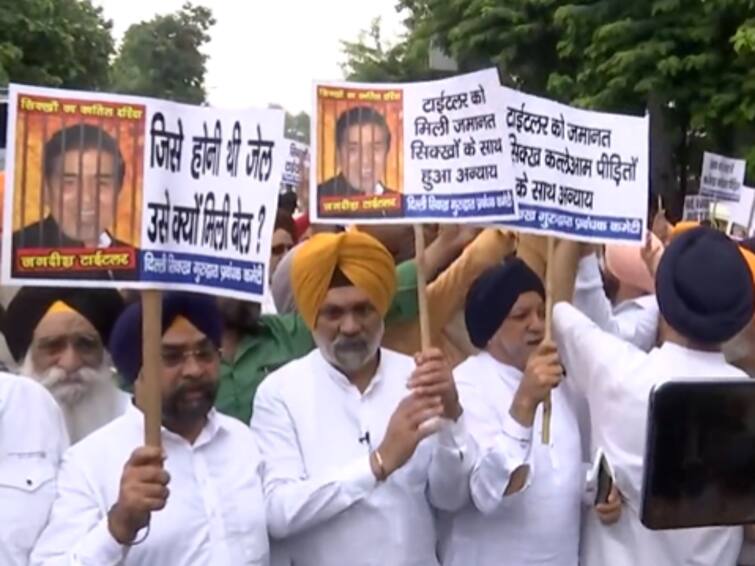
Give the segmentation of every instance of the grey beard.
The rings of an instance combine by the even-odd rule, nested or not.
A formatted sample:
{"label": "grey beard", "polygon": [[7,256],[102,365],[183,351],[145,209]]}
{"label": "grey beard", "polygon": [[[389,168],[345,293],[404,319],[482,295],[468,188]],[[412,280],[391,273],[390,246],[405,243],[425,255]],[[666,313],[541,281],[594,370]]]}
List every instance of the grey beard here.
{"label": "grey beard", "polygon": [[[384,325],[381,323],[380,331],[375,333],[375,337],[364,339],[365,340],[340,337],[332,342],[327,342],[319,337],[316,332],[313,334],[314,340],[324,358],[333,366],[345,372],[352,372],[360,369],[366,365],[376,354],[379,349],[382,339],[384,331]],[[362,347],[353,347],[359,342],[363,343]]]}

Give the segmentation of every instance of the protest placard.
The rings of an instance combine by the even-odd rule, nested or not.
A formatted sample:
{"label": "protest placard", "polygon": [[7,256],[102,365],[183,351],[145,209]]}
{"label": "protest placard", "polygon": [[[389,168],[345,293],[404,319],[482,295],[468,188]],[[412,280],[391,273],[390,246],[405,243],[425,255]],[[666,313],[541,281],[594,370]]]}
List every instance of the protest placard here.
{"label": "protest placard", "polygon": [[743,229],[744,233],[749,236],[752,232],[753,226],[753,218],[755,215],[755,189],[742,185],[740,192],[740,199],[736,202],[727,202],[725,205],[729,212],[729,220],[732,225]]}
{"label": "protest placard", "polygon": [[178,288],[259,300],[267,286],[270,244],[286,147],[283,137],[283,111],[274,109],[230,111],[185,105],[154,99],[11,85],[4,223],[13,236],[3,239],[2,282],[17,285],[56,285],[150,289]]}
{"label": "protest placard", "polygon": [[740,191],[744,180],[746,165],[746,161],[727,157],[704,151],[699,194],[722,200],[733,201],[738,201],[740,197]]}
{"label": "protest placard", "polygon": [[311,178],[311,193],[316,199],[310,213],[313,222],[342,223],[357,220],[361,223],[414,223],[428,221],[472,222],[516,218],[516,205],[513,187],[503,188],[504,127],[495,101],[500,79],[494,69],[431,82],[399,84],[315,83],[315,134],[313,138],[314,173]]}
{"label": "protest placard", "polygon": [[649,151],[648,147],[649,121],[647,117],[635,117],[582,110],[506,88],[501,87],[498,99],[502,109],[507,130],[505,140],[508,165],[504,167],[505,186],[516,188],[520,219],[504,223],[518,230],[587,241],[604,242],[642,243],[647,222]]}
{"label": "protest placard", "polygon": [[282,184],[290,186],[294,188],[298,186],[301,180],[301,171],[303,162],[306,161],[305,157],[308,153],[309,148],[308,145],[294,140],[286,139],[287,154],[282,175]]}
{"label": "protest placard", "polygon": [[694,195],[687,195],[684,200],[683,215],[683,220],[694,221],[700,222],[711,218],[712,210],[712,206],[715,200],[708,196]]}

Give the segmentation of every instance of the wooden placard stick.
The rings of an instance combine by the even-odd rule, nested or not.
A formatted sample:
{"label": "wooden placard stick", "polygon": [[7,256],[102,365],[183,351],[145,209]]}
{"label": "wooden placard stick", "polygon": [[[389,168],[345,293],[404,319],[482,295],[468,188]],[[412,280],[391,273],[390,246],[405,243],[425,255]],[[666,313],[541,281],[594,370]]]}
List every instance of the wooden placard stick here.
{"label": "wooden placard stick", "polygon": [[157,290],[143,290],[141,294],[142,302],[142,334],[143,338],[142,347],[143,362],[139,404],[144,413],[145,421],[145,445],[150,446],[161,447],[162,408],[161,389],[160,383],[162,370],[161,349],[162,323],[162,292]]}
{"label": "wooden placard stick", "polygon": [[421,341],[421,348],[423,352],[431,347],[430,324],[429,314],[427,300],[427,283],[425,271],[425,243],[423,227],[421,224],[414,224],[415,248],[415,256],[417,268],[417,283],[419,314]]}
{"label": "wooden placard stick", "polygon": [[[547,257],[545,279],[545,290],[546,294],[545,301],[545,341],[551,341],[552,337],[552,319],[553,301],[552,297],[553,293],[552,287],[553,271],[553,261],[555,241],[553,237],[547,237]],[[541,440],[543,444],[550,444],[550,431],[552,408],[550,392],[543,403],[542,431]]]}

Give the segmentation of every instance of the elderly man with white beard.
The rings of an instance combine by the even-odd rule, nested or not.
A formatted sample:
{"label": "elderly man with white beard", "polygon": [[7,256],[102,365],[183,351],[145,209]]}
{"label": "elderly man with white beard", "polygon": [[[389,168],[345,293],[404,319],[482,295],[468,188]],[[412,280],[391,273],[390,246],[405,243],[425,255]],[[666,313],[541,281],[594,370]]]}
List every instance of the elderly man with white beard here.
{"label": "elderly man with white beard", "polygon": [[119,389],[113,375],[111,358],[105,348],[111,329],[124,306],[121,296],[114,290],[50,288],[37,288],[27,287],[20,290],[9,305],[4,322],[4,333],[10,350],[20,367],[19,373],[36,380],[49,390],[62,410],[70,439],[72,444],[124,413],[131,397]]}

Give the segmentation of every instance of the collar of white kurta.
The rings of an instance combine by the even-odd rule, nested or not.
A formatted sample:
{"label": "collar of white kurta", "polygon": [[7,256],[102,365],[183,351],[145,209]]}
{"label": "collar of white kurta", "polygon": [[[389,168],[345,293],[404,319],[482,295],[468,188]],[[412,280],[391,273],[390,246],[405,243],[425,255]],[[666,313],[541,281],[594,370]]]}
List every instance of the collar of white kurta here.
{"label": "collar of white kurta", "polygon": [[615,315],[631,310],[652,308],[654,305],[657,309],[657,300],[655,296],[650,294],[623,301],[615,306],[612,311]]}
{"label": "collar of white kurta", "polygon": [[[207,418],[207,423],[191,447],[196,449],[210,442],[222,431],[226,430],[224,423],[218,417],[216,409],[212,408],[208,413]],[[124,414],[124,418],[131,422],[133,426],[143,429],[144,425],[144,416],[142,412],[134,403],[130,403]],[[161,429],[161,435],[164,441],[184,443],[188,442],[184,438],[162,426]]]}
{"label": "collar of white kurta", "polygon": [[[349,391],[355,388],[346,375],[329,363],[318,349],[312,352],[311,357],[312,367],[316,375],[323,375],[335,382],[342,390]],[[384,380],[385,366],[385,357],[380,349],[377,354],[380,360],[375,374],[362,395],[365,396],[369,394]]]}
{"label": "collar of white kurta", "polygon": [[676,358],[680,357],[686,360],[691,361],[698,360],[702,362],[728,365],[722,352],[718,351],[705,351],[692,349],[670,342],[664,342],[658,350],[666,356]]}
{"label": "collar of white kurta", "polygon": [[523,376],[523,372],[517,368],[496,360],[491,354],[486,351],[483,351],[477,355],[479,362],[485,366],[490,368],[495,372],[497,376],[514,389],[518,388],[520,382]]}

